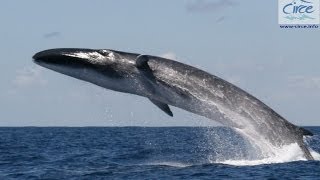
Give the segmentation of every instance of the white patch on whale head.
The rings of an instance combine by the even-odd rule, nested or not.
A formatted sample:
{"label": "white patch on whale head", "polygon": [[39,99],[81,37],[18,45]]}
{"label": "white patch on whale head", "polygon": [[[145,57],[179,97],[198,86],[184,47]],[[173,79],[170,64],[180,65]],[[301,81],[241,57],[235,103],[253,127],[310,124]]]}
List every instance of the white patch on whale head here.
{"label": "white patch on whale head", "polygon": [[66,53],[62,55],[78,58],[85,59],[94,64],[99,64],[106,61],[103,60],[108,59],[113,62],[114,60],[115,62],[115,56],[113,52],[108,53],[108,55],[106,56],[104,56],[98,52],[91,52],[87,53],[82,52],[78,52],[74,53]]}

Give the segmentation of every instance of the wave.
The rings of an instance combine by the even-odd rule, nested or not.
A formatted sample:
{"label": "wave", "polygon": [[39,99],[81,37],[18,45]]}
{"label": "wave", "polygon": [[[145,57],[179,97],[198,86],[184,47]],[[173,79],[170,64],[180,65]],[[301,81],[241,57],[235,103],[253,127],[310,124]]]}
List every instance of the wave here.
{"label": "wave", "polygon": [[195,165],[196,164],[190,164],[178,162],[174,162],[166,161],[162,162],[160,161],[158,162],[152,162],[144,164],[144,165],[159,166],[165,166],[176,167],[183,168]]}

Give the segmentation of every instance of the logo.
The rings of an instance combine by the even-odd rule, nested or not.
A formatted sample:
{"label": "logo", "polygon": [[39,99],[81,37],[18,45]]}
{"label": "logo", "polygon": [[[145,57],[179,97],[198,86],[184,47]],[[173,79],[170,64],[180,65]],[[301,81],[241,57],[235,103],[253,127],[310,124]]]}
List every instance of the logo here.
{"label": "logo", "polygon": [[279,24],[293,24],[297,25],[301,24],[306,25],[310,25],[319,24],[319,8],[320,8],[319,4],[319,0],[278,0],[278,12]]}

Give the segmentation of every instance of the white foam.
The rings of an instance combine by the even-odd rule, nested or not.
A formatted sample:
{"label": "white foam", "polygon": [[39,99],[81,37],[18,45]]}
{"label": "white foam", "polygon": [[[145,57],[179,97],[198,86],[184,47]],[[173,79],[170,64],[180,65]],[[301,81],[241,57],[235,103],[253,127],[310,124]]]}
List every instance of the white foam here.
{"label": "white foam", "polygon": [[310,152],[313,157],[316,161],[320,161],[320,154],[313,150],[310,150]]}
{"label": "white foam", "polygon": [[[293,144],[287,145],[277,149],[275,154],[272,156],[261,159],[249,160],[245,159],[239,160],[232,160],[232,159],[220,161],[209,161],[210,164],[218,164],[216,163],[238,166],[251,166],[267,164],[285,163],[289,162],[300,161],[307,161],[307,160],[304,155],[304,154],[298,145],[298,144],[294,143]],[[165,166],[183,168],[195,165],[201,165],[201,163],[199,164],[191,164],[179,162],[167,161],[156,161],[154,162],[150,162],[143,165],[158,166]],[[320,161],[320,154],[310,149],[310,151],[312,155],[316,161]]]}
{"label": "white foam", "polygon": [[177,162],[163,161],[165,162],[152,162],[145,165],[159,166],[163,166],[178,167],[183,168],[185,167],[192,166],[192,164],[189,164]]}
{"label": "white foam", "polygon": [[[269,157],[263,158],[264,159],[248,160],[233,160],[215,161],[211,163],[219,163],[231,165],[242,166],[251,166],[265,164],[283,163],[297,161],[306,161],[306,159],[304,156],[304,154],[298,145],[299,144],[294,143],[289,145],[288,145],[281,147],[283,148],[274,149],[275,154]],[[311,153],[315,160],[320,160],[320,154],[312,150],[310,150]]]}

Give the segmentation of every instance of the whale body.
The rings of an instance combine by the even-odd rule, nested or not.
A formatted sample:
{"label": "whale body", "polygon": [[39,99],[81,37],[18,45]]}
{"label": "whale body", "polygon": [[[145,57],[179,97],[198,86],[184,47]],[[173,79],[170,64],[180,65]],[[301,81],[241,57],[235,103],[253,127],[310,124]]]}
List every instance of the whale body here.
{"label": "whale body", "polygon": [[171,112],[169,105],[174,106],[210,119],[237,130],[250,139],[251,138],[258,138],[262,141],[266,141],[276,147],[282,147],[293,143],[297,143],[303,152],[306,159],[314,160],[308,148],[304,145],[303,138],[304,135],[313,135],[310,131],[297,126],[289,122],[264,103],[240,88],[218,77],[197,68],[172,60],[155,56],[124,52],[107,49],[90,49],[60,48],[45,50],[37,53],[33,56],[34,62],[39,65],[72,77],[89,82],[107,89],[136,95],[148,98],[154,104],[167,114],[173,116],[172,110]]}

